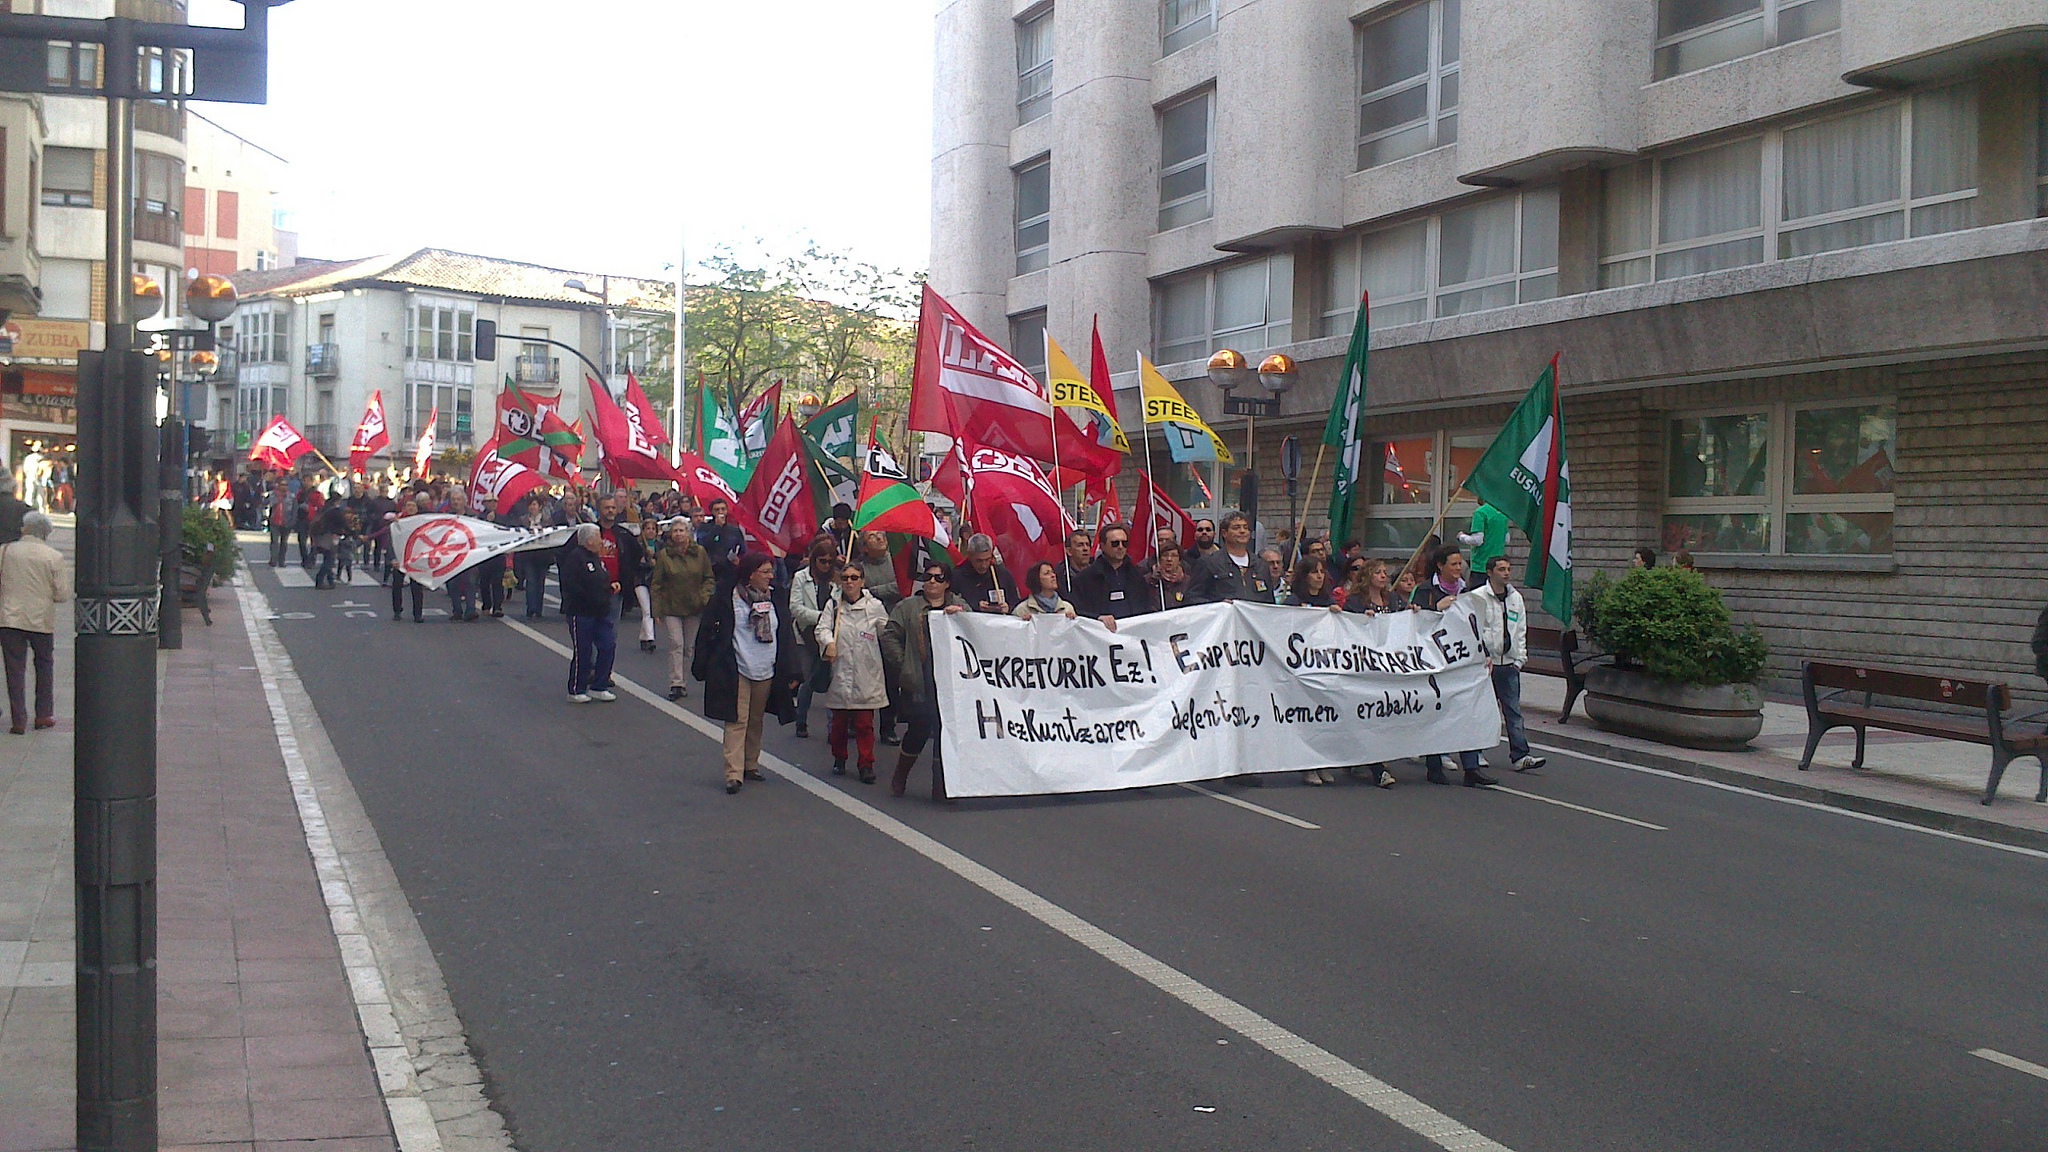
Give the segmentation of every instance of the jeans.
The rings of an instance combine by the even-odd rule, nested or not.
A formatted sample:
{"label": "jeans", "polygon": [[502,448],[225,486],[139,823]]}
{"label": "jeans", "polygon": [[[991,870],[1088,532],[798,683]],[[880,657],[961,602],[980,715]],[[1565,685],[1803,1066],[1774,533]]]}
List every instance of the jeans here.
{"label": "jeans", "polygon": [[572,660],[568,690],[571,695],[583,694],[594,690],[610,690],[616,650],[616,629],[613,617],[607,614],[595,616],[572,616],[568,617],[572,643]]}
{"label": "jeans", "polygon": [[[1479,751],[1462,751],[1457,753],[1461,768],[1468,772],[1478,772],[1484,765]],[[1442,754],[1432,753],[1425,757],[1425,766],[1428,772],[1433,774],[1442,772],[1443,766]]]}
{"label": "jeans", "polygon": [[4,662],[12,724],[15,729],[27,728],[29,720],[26,711],[26,679],[29,654],[33,651],[35,674],[35,721],[52,719],[54,712],[53,634],[0,627],[0,654],[4,654]]}
{"label": "jeans", "polygon": [[1518,761],[1530,754],[1520,703],[1520,669],[1513,665],[1495,664],[1491,671],[1493,686],[1505,724],[1511,761]]}
{"label": "jeans", "polygon": [[545,552],[527,554],[518,554],[517,561],[521,566],[525,582],[525,615],[530,618],[538,618],[544,614],[544,593],[547,574],[551,565],[551,559]]}
{"label": "jeans", "polygon": [[312,551],[317,561],[317,568],[314,578],[314,587],[319,588],[331,587],[334,577],[334,564],[335,556],[333,547],[323,547],[316,545]]}

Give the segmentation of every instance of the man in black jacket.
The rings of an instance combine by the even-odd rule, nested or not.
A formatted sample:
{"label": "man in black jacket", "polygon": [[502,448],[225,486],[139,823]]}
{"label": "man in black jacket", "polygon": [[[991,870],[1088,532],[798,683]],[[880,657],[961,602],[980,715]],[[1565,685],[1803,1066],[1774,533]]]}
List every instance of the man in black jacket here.
{"label": "man in black jacket", "polygon": [[1128,559],[1130,531],[1124,524],[1111,523],[1101,528],[1102,554],[1074,576],[1072,600],[1078,612],[1096,618],[1114,632],[1117,620],[1143,615],[1157,607],[1157,603],[1138,566]]}
{"label": "man in black jacket", "polygon": [[563,613],[568,620],[571,637],[572,657],[567,697],[570,703],[617,700],[611,684],[616,648],[614,601],[620,586],[607,569],[599,553],[602,537],[597,524],[579,525],[571,543],[562,549],[559,558]]}
{"label": "man in black jacket", "polygon": [[597,507],[597,522],[601,536],[599,555],[616,583],[620,598],[620,616],[627,607],[638,607],[633,589],[645,580],[650,566],[644,544],[637,535],[620,521],[622,509],[632,506],[626,497],[614,494],[600,498]]}
{"label": "man in black jacket", "polygon": [[739,527],[730,522],[730,506],[724,499],[714,499],[708,507],[710,519],[696,527],[696,540],[710,554],[716,579],[721,582],[731,582],[733,562],[745,548],[745,535]]}
{"label": "man in black jacket", "polygon": [[1224,516],[1221,527],[1222,546],[1200,558],[1193,572],[1189,598],[1198,604],[1238,600],[1274,603],[1276,586],[1264,563],[1250,548],[1251,525],[1244,513],[1233,511]]}
{"label": "man in black jacket", "polygon": [[1011,573],[995,560],[993,540],[987,534],[977,533],[969,537],[964,550],[967,562],[955,569],[952,580],[953,592],[964,600],[972,611],[1008,615],[1019,601],[1017,585]]}

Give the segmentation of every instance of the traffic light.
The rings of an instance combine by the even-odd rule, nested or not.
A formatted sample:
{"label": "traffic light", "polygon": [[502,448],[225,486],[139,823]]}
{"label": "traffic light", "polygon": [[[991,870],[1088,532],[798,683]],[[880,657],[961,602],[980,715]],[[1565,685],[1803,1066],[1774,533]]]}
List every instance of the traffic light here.
{"label": "traffic light", "polygon": [[497,322],[490,320],[477,319],[474,323],[474,358],[477,362],[490,363],[497,359],[496,343],[497,335]]}

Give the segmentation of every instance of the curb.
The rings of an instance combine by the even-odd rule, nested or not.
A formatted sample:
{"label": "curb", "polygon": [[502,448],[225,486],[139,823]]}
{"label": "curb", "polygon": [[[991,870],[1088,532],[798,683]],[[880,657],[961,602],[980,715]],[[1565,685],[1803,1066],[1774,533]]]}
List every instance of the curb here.
{"label": "curb", "polygon": [[1799,783],[1718,765],[1700,763],[1672,755],[1621,747],[1576,734],[1551,730],[1530,733],[1533,738],[1576,752],[1600,756],[1684,776],[1710,780],[1766,794],[1893,820],[1898,822],[2012,846],[2048,851],[2048,832],[2023,828],[1979,817],[1930,809],[1826,787]]}

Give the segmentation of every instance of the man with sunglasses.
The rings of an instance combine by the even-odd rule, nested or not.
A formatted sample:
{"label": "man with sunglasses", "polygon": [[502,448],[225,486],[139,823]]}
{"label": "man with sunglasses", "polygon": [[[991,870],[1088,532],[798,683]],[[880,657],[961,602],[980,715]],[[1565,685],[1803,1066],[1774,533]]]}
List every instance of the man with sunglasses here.
{"label": "man with sunglasses", "polygon": [[967,603],[951,589],[951,573],[940,565],[928,564],[923,568],[921,593],[900,601],[890,613],[880,641],[886,665],[896,668],[898,714],[907,724],[890,784],[890,795],[901,798],[905,792],[909,773],[928,741],[932,748],[932,798],[946,800],[939,740],[940,720],[936,698],[928,615],[934,611],[950,614],[968,611]]}
{"label": "man with sunglasses", "polygon": [[1213,518],[1204,516],[1195,520],[1196,541],[1192,560],[1198,560],[1218,550],[1217,525]]}
{"label": "man with sunglasses", "polygon": [[1111,522],[1101,528],[1102,552],[1094,561],[1076,573],[1070,598],[1080,613],[1094,617],[1113,632],[1118,620],[1142,615],[1157,608],[1157,601],[1138,566],[1129,560],[1130,530],[1123,524]]}

